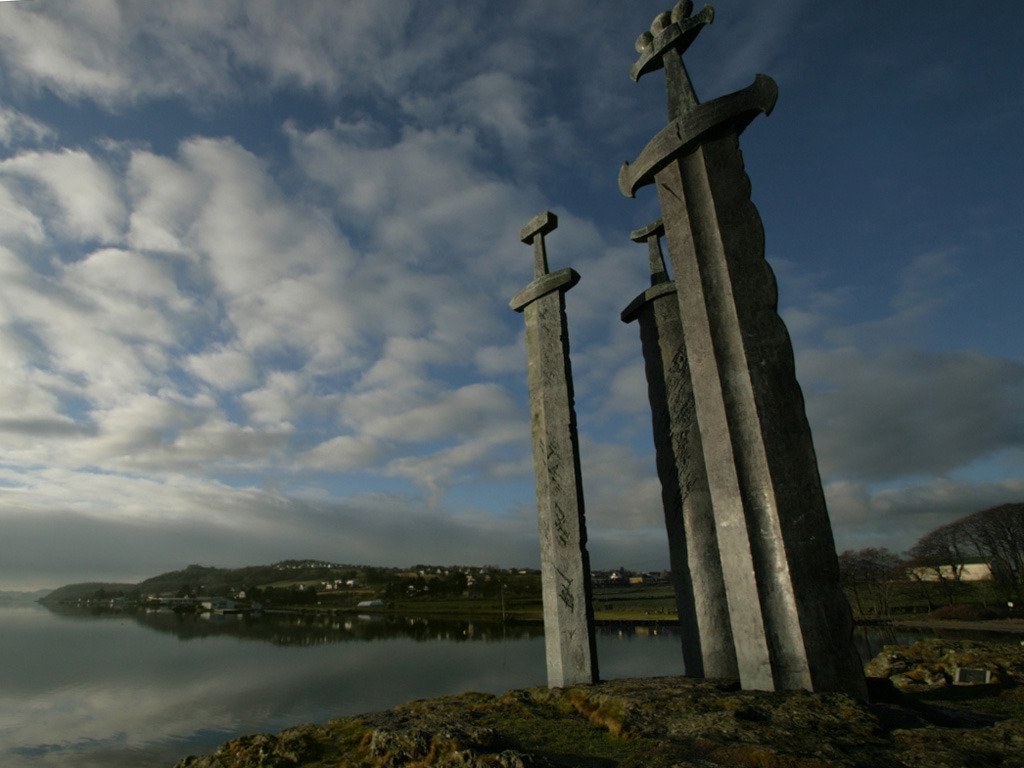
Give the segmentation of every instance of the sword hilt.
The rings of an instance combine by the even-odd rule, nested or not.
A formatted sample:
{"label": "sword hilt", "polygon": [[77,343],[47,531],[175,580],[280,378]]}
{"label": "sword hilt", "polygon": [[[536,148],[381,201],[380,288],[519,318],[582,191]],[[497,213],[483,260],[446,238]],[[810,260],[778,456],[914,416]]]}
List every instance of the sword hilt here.
{"label": "sword hilt", "polygon": [[520,231],[520,240],[526,244],[532,244],[534,253],[535,278],[545,275],[549,272],[544,236],[555,229],[558,223],[557,216],[548,210],[538,214],[525,224]]}
{"label": "sword hilt", "polygon": [[635,43],[640,57],[631,69],[631,76],[635,81],[644,74],[663,67],[666,71],[666,82],[668,93],[668,111],[670,120],[676,119],[699,104],[690,79],[681,57],[703,27],[714,20],[713,6],[707,5],[697,15],[692,15],[693,0],[679,0],[671,12],[664,12],[655,17],[650,26],[650,31],[642,33]]}
{"label": "sword hilt", "polygon": [[665,265],[663,252],[661,246],[661,238],[665,231],[663,220],[659,218],[646,226],[632,231],[630,235],[631,240],[638,243],[646,241],[648,246],[648,251],[651,285],[655,286],[670,281]]}

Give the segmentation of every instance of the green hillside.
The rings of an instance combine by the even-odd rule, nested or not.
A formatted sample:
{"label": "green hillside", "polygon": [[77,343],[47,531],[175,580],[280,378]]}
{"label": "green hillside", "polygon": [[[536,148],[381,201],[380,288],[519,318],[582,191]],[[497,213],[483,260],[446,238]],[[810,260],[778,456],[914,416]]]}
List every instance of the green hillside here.
{"label": "green hillside", "polygon": [[176,598],[225,597],[257,602],[265,608],[294,607],[332,609],[356,609],[361,601],[384,599],[392,609],[448,612],[460,610],[470,603],[474,611],[488,609],[497,614],[524,609],[523,600],[534,614],[539,610],[540,574],[536,569],[503,569],[494,567],[434,566],[420,564],[407,569],[359,565],[346,565],[317,560],[288,560],[272,564],[237,568],[221,568],[196,564],[149,578],[136,584],[83,583],[65,586],[49,594],[43,602],[51,606],[87,601],[101,604],[110,599],[124,597],[131,604],[150,598]]}
{"label": "green hillside", "polygon": [[67,585],[61,587],[49,593],[44,597],[40,598],[39,602],[53,604],[75,601],[81,599],[113,598],[126,596],[136,589],[136,585],[128,583],[86,582]]}

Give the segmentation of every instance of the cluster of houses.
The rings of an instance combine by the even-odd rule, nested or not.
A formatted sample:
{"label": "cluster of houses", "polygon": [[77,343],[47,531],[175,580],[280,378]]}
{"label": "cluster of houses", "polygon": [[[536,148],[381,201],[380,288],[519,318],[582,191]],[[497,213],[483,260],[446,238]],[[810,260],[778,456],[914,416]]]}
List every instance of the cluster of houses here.
{"label": "cluster of houses", "polygon": [[354,579],[333,579],[335,580],[321,581],[321,589],[324,591],[332,591],[341,590],[347,588],[353,588],[357,586],[357,581]]}
{"label": "cluster of houses", "polygon": [[[193,610],[197,612],[219,614],[231,614],[257,612],[262,608],[258,603],[242,603],[230,598],[222,597],[152,597],[147,602],[148,607],[159,609]],[[239,600],[244,599],[246,593],[242,592],[238,595]]]}
{"label": "cluster of houses", "polygon": [[592,585],[597,586],[606,586],[611,587],[622,586],[657,585],[670,583],[671,577],[670,571],[631,572],[625,569],[620,569],[609,571],[592,571]]}
{"label": "cluster of houses", "polygon": [[284,571],[291,570],[301,570],[316,569],[341,568],[346,566],[339,564],[326,561],[316,560],[289,560],[276,563],[271,566],[276,570]]}

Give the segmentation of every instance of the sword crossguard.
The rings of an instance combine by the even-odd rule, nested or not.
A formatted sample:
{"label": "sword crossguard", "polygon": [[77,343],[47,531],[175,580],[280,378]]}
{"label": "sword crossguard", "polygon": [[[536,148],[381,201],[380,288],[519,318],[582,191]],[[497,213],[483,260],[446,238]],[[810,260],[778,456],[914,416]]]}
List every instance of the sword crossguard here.
{"label": "sword crossguard", "polygon": [[753,83],[744,89],[699,105],[694,109],[673,120],[649,141],[633,163],[623,163],[619,175],[619,189],[625,197],[634,197],[637,189],[654,181],[655,174],[672,160],[689,151],[705,136],[725,127],[741,132],[759,113],[770,114],[778,97],[778,89],[774,80],[766,75],[757,75]]}
{"label": "sword crossguard", "polygon": [[661,239],[665,231],[663,220],[659,218],[647,226],[631,231],[630,238],[634,243],[646,242],[648,246],[650,277],[652,287],[670,281],[665,265],[663,252],[661,246]]}
{"label": "sword crossguard", "polygon": [[544,236],[557,228],[558,220],[556,215],[549,211],[543,211],[532,218],[520,229],[520,238],[523,243],[533,246],[535,266],[535,279],[549,273]]}

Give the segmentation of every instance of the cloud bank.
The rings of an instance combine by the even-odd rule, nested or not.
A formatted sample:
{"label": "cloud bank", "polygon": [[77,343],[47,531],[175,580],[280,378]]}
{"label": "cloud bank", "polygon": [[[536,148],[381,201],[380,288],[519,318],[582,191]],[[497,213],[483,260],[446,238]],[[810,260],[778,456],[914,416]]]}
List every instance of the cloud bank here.
{"label": "cloud bank", "polygon": [[[380,563],[439,561],[533,564],[537,557],[522,321],[506,303],[530,278],[530,253],[518,241],[519,226],[541,208],[554,209],[562,225],[549,239],[552,266],[574,265],[584,278],[567,298],[593,562],[655,568],[667,563],[638,338],[617,314],[646,283],[645,254],[624,236],[657,214],[653,198],[625,202],[614,188],[614,170],[660,127],[660,86],[628,82],[634,34],[659,10],[524,0],[496,22],[494,8],[438,3],[305,2],[103,2],[20,4],[0,7],[0,200],[0,322],[0,585],[50,585],[76,578],[138,578],[195,561],[229,565],[307,556]],[[940,243],[892,243],[892,253],[861,253],[862,264],[897,263],[881,287],[869,265],[859,277],[809,251],[774,198],[800,199],[797,189],[776,192],[762,208],[839,544],[905,547],[931,527],[990,503],[1016,499],[1021,489],[1023,363],[993,335],[938,334],[952,312],[972,313],[978,295],[961,268],[979,247],[951,229]],[[708,92],[741,87],[761,68],[790,78],[795,101],[789,130],[748,154],[768,165],[763,177],[786,179],[801,97],[818,93],[801,25],[811,6],[791,1],[771,8],[736,2],[692,59]],[[998,285],[998,271],[978,268],[970,279]]]}

